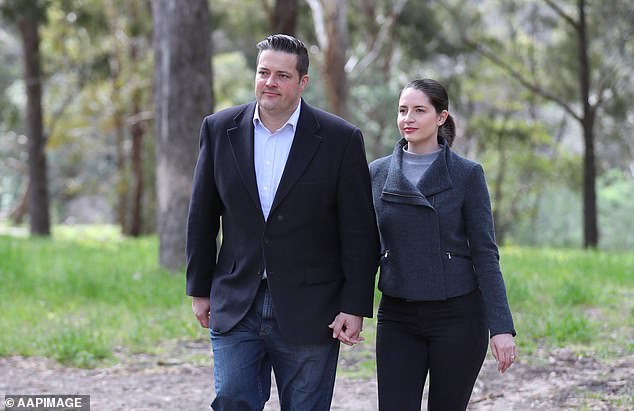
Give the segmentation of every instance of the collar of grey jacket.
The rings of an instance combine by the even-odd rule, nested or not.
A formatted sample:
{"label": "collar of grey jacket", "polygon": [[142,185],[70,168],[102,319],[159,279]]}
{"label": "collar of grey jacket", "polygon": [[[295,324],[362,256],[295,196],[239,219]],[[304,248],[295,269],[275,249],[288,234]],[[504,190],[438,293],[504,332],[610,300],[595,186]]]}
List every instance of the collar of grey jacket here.
{"label": "collar of grey jacket", "polygon": [[403,148],[407,142],[403,137],[396,145],[392,154],[385,183],[382,192],[381,199],[387,201],[432,207],[429,197],[451,188],[453,185],[448,169],[448,164],[450,151],[447,144],[443,144],[442,151],[423,176],[417,186],[412,185],[407,179],[402,172]]}

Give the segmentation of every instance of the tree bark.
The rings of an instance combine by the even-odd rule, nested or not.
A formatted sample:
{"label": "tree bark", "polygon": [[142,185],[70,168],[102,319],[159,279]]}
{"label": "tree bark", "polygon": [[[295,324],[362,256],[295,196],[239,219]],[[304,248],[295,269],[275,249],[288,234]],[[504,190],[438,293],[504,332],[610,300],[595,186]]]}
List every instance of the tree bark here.
{"label": "tree bark", "polygon": [[[145,133],[144,124],[139,120],[130,125],[130,129],[132,140],[131,167],[133,184],[132,191],[131,213],[129,230],[127,234],[136,238],[141,235],[143,226],[143,221],[142,217],[144,185],[143,162],[142,154],[143,148],[143,138]],[[140,104],[140,91],[137,91],[133,97],[133,111],[138,114],[141,111]]]}
{"label": "tree bark", "polygon": [[[141,106],[141,90],[137,89],[133,91],[132,100],[132,109],[133,117],[137,119],[130,124],[130,132],[132,140],[131,162],[132,179],[133,183],[132,190],[130,224],[127,234],[134,237],[140,236],[143,228],[143,204],[144,184],[143,161],[142,155],[143,147],[143,139],[145,132],[145,126],[142,119],[139,115],[142,111]],[[132,42],[129,50],[131,63],[134,64],[138,61],[138,52],[136,44]]]}
{"label": "tree bark", "polygon": [[31,185],[31,181],[27,179],[26,188],[23,193],[17,206],[10,212],[9,217],[12,222],[17,225],[21,225],[25,216],[28,212],[28,204],[30,195]]}
{"label": "tree bark", "polygon": [[343,0],[325,0],[324,5],[326,20],[326,31],[328,38],[328,46],[325,50],[325,57],[323,69],[326,85],[326,92],[332,112],[344,118],[347,118],[347,99],[348,95],[347,78],[345,70],[346,58],[346,52],[348,44],[347,13],[347,1]]}
{"label": "tree bark", "polygon": [[326,94],[329,104],[329,110],[343,118],[347,118],[347,106],[348,88],[345,68],[346,60],[346,52],[348,44],[347,11],[347,0],[308,0],[309,6],[311,7],[318,41],[324,57],[321,68],[326,88]]}
{"label": "tree bark", "polygon": [[24,60],[24,75],[27,101],[26,106],[26,131],[28,139],[30,189],[29,194],[29,203],[28,207],[30,223],[30,234],[36,236],[50,236],[49,200],[47,174],[47,160],[45,151],[46,141],[43,128],[42,97],[42,91],[40,61],[40,49],[39,24],[34,13],[25,12],[18,24],[22,40]]}
{"label": "tree bark", "polygon": [[298,0],[276,0],[272,12],[269,17],[271,24],[272,32],[284,34],[295,35],[297,23],[298,5]]}
{"label": "tree bark", "polygon": [[192,0],[185,2],[178,0],[152,0],[152,10],[154,33],[153,45],[155,56],[155,87],[154,94],[156,114],[155,118],[156,134],[156,179],[158,203],[157,225],[160,242],[159,259],[162,266],[172,269],[182,269],[185,263],[185,237],[188,206],[191,193],[191,183],[197,155],[197,144],[200,125],[204,115],[213,111],[210,22],[207,0]]}
{"label": "tree bark", "polygon": [[584,228],[584,248],[597,248],[599,240],[597,217],[596,178],[595,144],[594,131],[595,109],[590,102],[590,61],[588,55],[587,26],[585,12],[585,0],[578,0],[577,4],[579,19],[576,26],[578,39],[579,76],[580,92],[583,107],[582,124],[585,150],[584,155],[583,202]]}

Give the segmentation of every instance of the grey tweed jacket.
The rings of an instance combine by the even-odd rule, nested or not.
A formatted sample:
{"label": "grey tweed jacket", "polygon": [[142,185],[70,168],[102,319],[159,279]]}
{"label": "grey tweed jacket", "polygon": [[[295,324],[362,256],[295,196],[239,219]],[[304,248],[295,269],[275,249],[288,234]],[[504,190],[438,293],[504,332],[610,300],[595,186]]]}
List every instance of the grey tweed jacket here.
{"label": "grey tweed jacket", "polygon": [[401,166],[405,139],[400,139],[391,155],[375,160],[370,165],[373,196],[382,247],[379,289],[389,296],[421,301],[446,299],[466,294],[479,288],[483,298],[491,336],[503,333],[515,334],[514,324],[507,299],[505,286],[499,264],[499,254],[495,239],[490,200],[482,166],[458,155],[445,144],[442,151],[416,186],[412,185],[403,174]]}

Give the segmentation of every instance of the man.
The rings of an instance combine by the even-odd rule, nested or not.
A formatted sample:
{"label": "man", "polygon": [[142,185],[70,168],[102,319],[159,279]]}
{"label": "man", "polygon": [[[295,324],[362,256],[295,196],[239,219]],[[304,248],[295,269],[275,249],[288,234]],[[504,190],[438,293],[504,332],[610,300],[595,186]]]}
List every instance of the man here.
{"label": "man", "polygon": [[[192,298],[192,309],[202,327],[209,327],[214,358],[215,398],[211,405],[214,410],[262,410],[270,395],[271,368],[275,374],[282,410],[329,410],[331,401],[340,342],[350,345],[360,342],[363,316],[372,316],[374,279],[378,264],[379,247],[367,165],[361,131],[340,118],[310,106],[300,98],[309,81],[307,49],[299,40],[287,35],[272,35],[260,42],[255,81],[256,101],[218,112],[204,119],[200,134],[200,151],[195,171],[187,234],[187,292]],[[215,240],[222,222],[222,244],[217,254]]]}

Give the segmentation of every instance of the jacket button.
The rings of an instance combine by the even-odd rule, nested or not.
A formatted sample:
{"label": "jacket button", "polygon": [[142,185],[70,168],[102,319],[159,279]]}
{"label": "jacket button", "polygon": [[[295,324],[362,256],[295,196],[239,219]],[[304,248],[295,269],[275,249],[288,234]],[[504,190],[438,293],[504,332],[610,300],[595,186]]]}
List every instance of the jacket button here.
{"label": "jacket button", "polygon": [[269,243],[269,239],[267,238],[265,238],[263,239],[264,243],[268,245]]}

